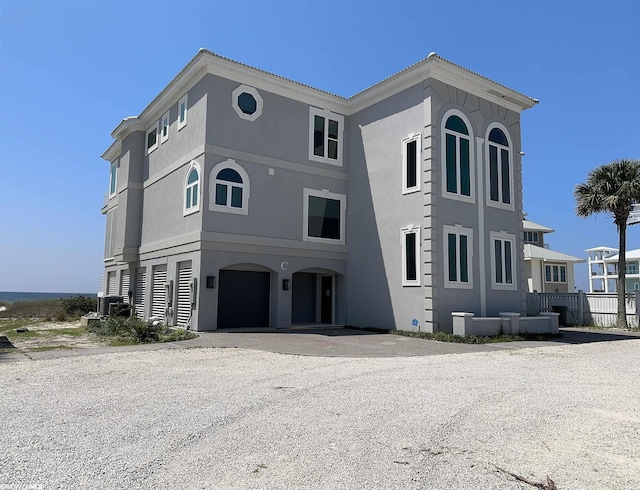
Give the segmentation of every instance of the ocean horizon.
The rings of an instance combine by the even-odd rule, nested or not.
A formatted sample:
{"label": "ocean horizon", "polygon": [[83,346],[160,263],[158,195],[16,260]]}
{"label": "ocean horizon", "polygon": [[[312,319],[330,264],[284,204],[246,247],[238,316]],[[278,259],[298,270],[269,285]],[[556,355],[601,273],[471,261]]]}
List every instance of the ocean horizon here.
{"label": "ocean horizon", "polygon": [[0,291],[0,302],[9,303],[20,301],[28,301],[48,299],[58,299],[69,298],[78,296],[93,297],[97,296],[97,293],[67,293],[45,292],[16,292]]}

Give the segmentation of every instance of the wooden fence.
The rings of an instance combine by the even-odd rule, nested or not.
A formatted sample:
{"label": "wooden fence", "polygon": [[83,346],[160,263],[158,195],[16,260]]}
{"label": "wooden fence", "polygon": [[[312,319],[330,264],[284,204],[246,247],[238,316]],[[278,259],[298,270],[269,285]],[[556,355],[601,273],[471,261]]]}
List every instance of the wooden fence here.
{"label": "wooden fence", "polygon": [[[579,291],[575,293],[527,293],[527,315],[534,316],[542,312],[560,311],[566,308],[566,325],[592,325],[604,327],[614,326],[617,318],[617,295],[613,293],[586,293]],[[625,299],[627,322],[630,327],[640,327],[640,290],[633,293],[627,294]]]}

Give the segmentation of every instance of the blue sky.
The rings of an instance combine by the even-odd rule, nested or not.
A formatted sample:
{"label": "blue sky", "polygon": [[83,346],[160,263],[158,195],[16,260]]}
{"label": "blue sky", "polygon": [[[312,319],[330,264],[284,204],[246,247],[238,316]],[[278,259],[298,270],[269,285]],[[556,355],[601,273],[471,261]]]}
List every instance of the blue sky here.
{"label": "blue sky", "polygon": [[[457,1],[239,0],[194,1],[0,0],[0,291],[96,292],[102,270],[105,217],[99,213],[108,184],[109,165],[99,157],[111,142],[110,133],[123,117],[138,114],[203,46],[221,55],[347,97],[426,57],[430,51],[539,100],[540,104],[522,114],[524,208],[529,219],[557,230],[547,238],[552,249],[585,258],[584,249],[600,245],[617,246],[617,232],[609,217],[602,215],[582,221],[574,215],[573,189],[593,168],[618,158],[640,158],[640,39],[638,35],[640,3],[635,0],[514,1],[464,0]],[[640,227],[628,229],[628,248],[640,248]],[[588,289],[586,264],[577,267],[577,286]]]}

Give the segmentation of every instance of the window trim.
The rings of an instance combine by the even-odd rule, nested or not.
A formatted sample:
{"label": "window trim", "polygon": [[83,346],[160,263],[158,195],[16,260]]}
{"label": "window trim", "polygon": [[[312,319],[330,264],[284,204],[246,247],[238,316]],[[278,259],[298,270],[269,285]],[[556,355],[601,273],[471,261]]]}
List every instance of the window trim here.
{"label": "window trim", "polygon": [[[240,118],[249,121],[254,121],[262,115],[263,107],[263,99],[255,88],[242,84],[232,91],[232,107]],[[238,102],[238,98],[242,93],[247,93],[253,96],[256,102],[256,111],[252,114],[248,114],[242,111]]]}
{"label": "window trim", "polygon": [[[515,255],[517,250],[516,245],[516,236],[503,231],[499,232],[491,231],[490,236],[491,274],[492,290],[517,290],[517,280],[516,259]],[[504,254],[504,242],[510,242],[511,246],[511,265],[512,283],[502,282],[496,282],[496,274],[497,258],[495,252],[495,242],[499,240],[502,244],[502,253],[501,262],[503,274],[503,279],[506,280],[505,272],[506,270],[506,264]]]}
{"label": "window trim", "polygon": [[[422,142],[421,133],[417,132],[409,135],[402,140],[402,194],[408,194],[421,191],[421,150]],[[416,168],[416,185],[409,187],[407,185],[408,170],[407,159],[407,148],[409,143],[416,141],[416,160],[415,164]]]}
{"label": "window trim", "polygon": [[[170,111],[168,110],[162,117],[160,120],[160,143],[162,144],[169,139],[170,123]],[[164,131],[166,126],[166,135]],[[165,125],[165,119],[167,124]]]}
{"label": "window trim", "polygon": [[[303,188],[303,241],[322,243],[338,244],[343,245],[345,244],[345,236],[346,198],[345,194],[334,193],[324,189],[320,190],[308,188]],[[316,197],[341,201],[340,202],[340,239],[334,239],[310,236],[308,235],[309,201],[309,197]]]}
{"label": "window trim", "polygon": [[[145,141],[146,153],[147,155],[151,154],[154,150],[158,148],[159,144],[160,135],[159,130],[159,121],[156,121],[153,126],[147,129],[145,136]],[[156,140],[154,144],[148,147],[148,139],[150,134],[156,131]]]}
{"label": "window trim", "polygon": [[[343,162],[344,121],[344,116],[330,111],[326,109],[321,109],[310,106],[309,109],[309,160],[319,162],[325,163],[336,166],[342,166]],[[324,156],[318,156],[314,154],[314,139],[315,115],[325,119],[325,135],[324,139],[325,155],[326,155],[328,147],[328,120],[331,119],[338,122],[338,135],[337,160]]]}
{"label": "window trim", "polygon": [[[210,173],[209,184],[209,210],[242,215],[248,215],[248,210],[250,194],[250,180],[246,171],[234,159],[227,159],[215,165]],[[225,205],[219,205],[215,203],[217,178],[218,173],[225,168],[229,168],[235,170],[243,180],[242,185],[236,187],[242,188],[242,207],[238,208]],[[228,183],[224,185],[230,185]]]}
{"label": "window trim", "polygon": [[[510,133],[505,126],[495,121],[488,126],[485,135],[485,166],[486,170],[485,174],[486,196],[486,200],[487,206],[513,211],[515,209],[514,196],[514,148]],[[509,179],[510,203],[504,203],[502,193],[502,173],[500,168],[499,175],[499,183],[498,188],[500,201],[493,201],[491,198],[490,159],[490,145],[496,146],[498,150],[507,149],[509,156]],[[489,141],[489,133],[495,128],[500,129],[506,136],[509,147],[506,148],[498,143]]]}
{"label": "window trim", "polygon": [[[440,132],[441,140],[440,144],[442,181],[442,197],[469,203],[476,203],[475,178],[475,141],[473,128],[468,118],[463,112],[456,108],[451,108],[444,113],[440,122]],[[460,134],[445,128],[447,120],[452,116],[457,116],[461,118],[467,127],[469,133],[468,137],[469,143],[469,168],[470,190],[470,196],[464,196],[458,192],[454,193],[447,190],[446,173],[446,134],[450,133],[457,137],[456,141],[459,141]],[[457,175],[460,176],[459,167],[459,162],[456,162],[457,168]]]}
{"label": "window trim", "polygon": [[119,164],[119,160],[111,162],[109,178],[109,190],[108,197],[110,198],[114,197],[117,193],[117,177]]}
{"label": "window trim", "polygon": [[[188,167],[185,176],[183,204],[183,216],[190,215],[200,211],[200,205],[202,197],[201,175],[202,176],[200,165],[194,161]],[[187,207],[187,191],[190,187],[192,189],[196,186],[197,204]],[[198,178],[196,182],[191,184],[187,183],[192,170],[196,170],[198,174]],[[191,200],[193,203],[193,190],[191,196]]]}
{"label": "window trim", "polygon": [[[178,131],[179,131],[187,125],[188,113],[188,92],[178,101],[178,115],[177,113]],[[181,107],[184,103],[185,108],[184,113],[184,118],[185,119],[181,120]]]}
{"label": "window trim", "polygon": [[[443,225],[443,241],[444,261],[443,265],[444,279],[444,288],[467,289],[473,289],[473,229],[464,227],[461,225],[458,224],[454,225]],[[457,237],[456,242],[457,266],[458,272],[460,268],[459,251],[459,237],[463,235],[467,237],[467,266],[468,282],[463,282],[459,280],[460,273],[457,272],[458,279],[454,281],[449,280],[449,262],[448,239],[448,234],[453,234]]]}
{"label": "window trim", "polygon": [[[410,225],[401,229],[401,237],[402,241],[401,245],[402,257],[401,255],[402,263],[402,287],[408,287],[421,286],[421,259],[420,261],[421,253],[421,230],[420,226],[414,225]],[[407,262],[406,237],[410,234],[415,234],[415,240],[414,248],[415,252],[415,269],[416,279],[407,279]]]}
{"label": "window trim", "polygon": [[524,242],[528,243],[535,244],[539,243],[539,238],[538,231],[526,231],[525,229],[523,236]]}

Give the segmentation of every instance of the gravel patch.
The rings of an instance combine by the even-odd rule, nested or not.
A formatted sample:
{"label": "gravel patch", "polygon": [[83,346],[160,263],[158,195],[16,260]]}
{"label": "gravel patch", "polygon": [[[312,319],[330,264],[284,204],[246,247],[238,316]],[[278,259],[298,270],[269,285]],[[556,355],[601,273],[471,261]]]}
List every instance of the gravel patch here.
{"label": "gravel patch", "polygon": [[144,352],[127,352],[16,363],[0,364],[0,488],[206,489],[213,488],[281,488],[534,489],[497,468],[540,482],[549,476],[560,489],[640,489],[640,341],[626,340],[613,342],[412,358],[334,358],[286,355],[239,349],[175,349]]}

